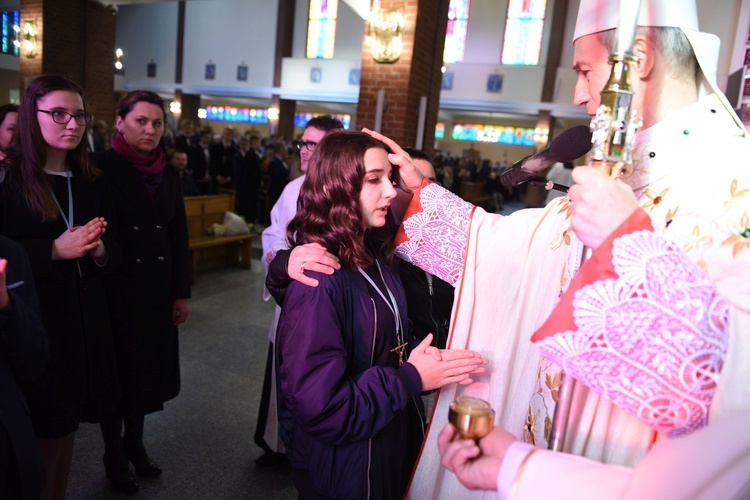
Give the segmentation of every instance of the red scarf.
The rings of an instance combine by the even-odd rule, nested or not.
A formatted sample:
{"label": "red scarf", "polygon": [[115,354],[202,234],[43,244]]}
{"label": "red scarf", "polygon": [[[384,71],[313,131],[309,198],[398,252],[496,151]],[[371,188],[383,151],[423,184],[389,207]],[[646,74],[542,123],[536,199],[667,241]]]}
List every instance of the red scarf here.
{"label": "red scarf", "polygon": [[126,141],[123,133],[118,133],[115,137],[112,144],[114,151],[133,166],[138,172],[143,180],[149,194],[153,197],[161,184],[163,177],[163,170],[166,164],[166,157],[162,149],[158,146],[147,156],[138,155],[130,146]]}

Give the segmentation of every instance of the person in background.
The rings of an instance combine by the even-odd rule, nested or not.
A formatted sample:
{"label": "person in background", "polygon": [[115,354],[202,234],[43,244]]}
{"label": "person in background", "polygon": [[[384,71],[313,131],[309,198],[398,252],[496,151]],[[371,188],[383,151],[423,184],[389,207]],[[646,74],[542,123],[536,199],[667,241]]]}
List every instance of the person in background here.
{"label": "person in background", "polygon": [[192,172],[188,167],[188,156],[186,152],[180,149],[176,149],[174,152],[170,161],[171,166],[177,171],[180,178],[183,194],[183,196],[197,196],[200,194],[193,179]]}
{"label": "person in background", "polygon": [[47,336],[41,321],[33,274],[27,255],[20,245],[0,235],[0,489],[0,498],[9,499],[38,500],[45,486],[45,467],[35,441],[34,431],[22,388],[37,379],[43,372],[47,364],[49,349]]}
{"label": "person in background", "polygon": [[405,330],[406,303],[392,257],[394,225],[389,204],[396,195],[386,145],[360,132],[335,131],[325,136],[317,146],[299,196],[299,210],[286,231],[292,245],[316,242],[341,259],[341,268],[330,275],[311,273],[321,284],[313,288],[294,281],[286,291],[274,288],[277,272],[286,280],[286,262],[275,258],[266,283],[282,307],[275,347],[278,413],[294,483],[302,498],[361,498],[384,499],[400,498],[406,488],[423,436],[426,423],[420,392],[452,383],[465,383],[473,373],[482,373],[485,360],[473,351],[440,351],[430,346],[431,336],[407,351],[410,340]]}
{"label": "person in background", "polygon": [[[575,166],[572,162],[563,162],[565,163],[556,162],[550,169],[546,176],[547,180],[563,186],[569,187],[573,185],[572,176],[572,172]],[[565,192],[554,189],[550,189],[547,193],[545,205],[554,199],[563,196],[567,193]]]}
{"label": "person in background", "polygon": [[107,139],[108,135],[108,127],[106,122],[102,120],[96,120],[92,126],[91,129],[93,144],[92,152],[104,152],[109,147]]}
{"label": "person in background", "polygon": [[232,188],[233,163],[233,159],[237,152],[237,149],[234,142],[234,133],[232,129],[228,127],[223,130],[220,140],[211,146],[210,151],[210,166],[211,172],[215,177],[216,184],[218,188]]}
{"label": "person in background", "polygon": [[237,202],[237,213],[245,219],[247,223],[254,223],[257,216],[258,196],[260,185],[260,178],[261,174],[260,159],[251,148],[251,138],[246,135],[241,137],[239,150],[233,159],[233,176]]}
{"label": "person in background", "polygon": [[[269,348],[254,441],[265,452],[255,461],[258,466],[269,466],[283,462],[283,444],[279,441],[278,424],[276,417],[276,396],[275,377],[273,367],[273,345],[281,309],[277,306],[269,331]],[[277,251],[289,247],[286,232],[287,226],[296,213],[299,194],[304,178],[304,174],[287,185],[271,211],[271,224],[262,232],[263,254],[262,263],[266,272]],[[311,119],[307,122],[300,140],[297,144],[300,152],[300,167],[303,173],[307,172],[311,158],[319,142],[331,131],[343,129],[343,125],[335,116],[323,115]],[[264,289],[263,301],[268,301],[272,296]],[[324,252],[321,246],[320,251]]]}
{"label": "person in background", "polygon": [[190,156],[189,163],[191,166],[195,183],[199,190],[201,195],[206,195],[214,193],[215,189],[213,185],[214,179],[214,175],[211,169],[211,133],[210,129],[202,129],[199,135],[197,142],[190,151]]}
{"label": "person in background", "polygon": [[[432,345],[445,350],[454,298],[454,287],[441,279],[421,269],[406,261],[399,261],[399,275],[404,287],[409,314],[408,318],[412,329],[411,333],[421,342],[430,332],[433,336]],[[412,148],[405,148],[406,152],[411,156],[420,172],[428,179],[435,181],[435,172],[427,154],[420,150]],[[396,208],[395,212],[403,214],[412,196],[406,196],[406,204]],[[403,197],[399,195],[398,199],[403,201]]]}
{"label": "person in background", "polygon": [[195,126],[193,121],[188,118],[183,118],[180,122],[180,130],[175,135],[175,149],[181,149],[182,151],[189,152],[198,142],[198,137],[194,130]]}
{"label": "person in background", "polygon": [[270,206],[273,207],[281,195],[288,182],[289,171],[289,167],[286,161],[289,155],[287,145],[280,141],[275,143],[272,147],[274,154],[268,165],[269,184],[268,189],[268,201]]}
{"label": "person in background", "polygon": [[49,479],[43,498],[64,498],[71,464],[75,432],[81,422],[97,422],[112,418],[117,414],[120,396],[110,321],[103,283],[104,276],[114,270],[120,262],[120,247],[113,235],[115,225],[101,171],[88,161],[84,136],[92,117],[86,111],[81,88],[73,82],[61,77],[45,75],[31,81],[21,97],[17,135],[8,157],[10,166],[0,199],[0,233],[20,243],[27,252],[34,274],[42,318],[50,343],[50,361],[41,377],[29,385],[25,391],[39,447]]}
{"label": "person in background", "polygon": [[164,402],[176,397],[180,388],[178,326],[187,319],[190,293],[188,236],[184,202],[178,172],[166,168],[166,156],[158,144],[164,129],[164,102],[156,93],[137,89],[125,95],[116,106],[116,134],[112,148],[98,158],[113,200],[118,228],[117,236],[123,243],[123,263],[117,272],[109,276],[106,284],[114,331],[118,373],[123,396],[120,416],[100,423],[105,446],[105,469],[114,487],[120,491],[133,493],[139,487],[128,466],[130,461],[140,477],[160,476],[162,469],[151,459],[144,446],[144,416],[163,409]]}
{"label": "person in background", "polygon": [[6,154],[14,139],[16,131],[18,119],[18,106],[14,104],[6,104],[1,106],[0,107],[0,153]]}
{"label": "person in background", "polygon": [[[18,116],[18,106],[13,104],[0,105],[0,162],[6,158],[7,152],[14,139],[17,126]],[[6,174],[6,166],[0,163],[0,184],[2,183]]]}

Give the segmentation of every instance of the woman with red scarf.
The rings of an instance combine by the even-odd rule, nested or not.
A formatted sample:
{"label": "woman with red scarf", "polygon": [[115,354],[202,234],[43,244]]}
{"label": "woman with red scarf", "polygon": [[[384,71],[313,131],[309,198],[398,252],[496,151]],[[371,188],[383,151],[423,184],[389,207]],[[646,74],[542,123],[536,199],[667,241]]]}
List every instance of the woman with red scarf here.
{"label": "woman with red scarf", "polygon": [[98,158],[114,202],[118,234],[123,253],[121,268],[106,281],[122,397],[122,419],[100,423],[106,448],[104,459],[107,475],[117,491],[133,493],[139,489],[129,466],[130,461],[139,477],[153,477],[161,474],[161,468],[151,460],[143,445],[144,415],[164,409],[163,403],[175,397],[180,389],[178,326],[187,319],[190,293],[188,235],[183,196],[177,171],[165,167],[167,158],[159,145],[164,129],[164,101],[154,92],[138,90],[127,94],[117,103],[116,132],[111,149]]}

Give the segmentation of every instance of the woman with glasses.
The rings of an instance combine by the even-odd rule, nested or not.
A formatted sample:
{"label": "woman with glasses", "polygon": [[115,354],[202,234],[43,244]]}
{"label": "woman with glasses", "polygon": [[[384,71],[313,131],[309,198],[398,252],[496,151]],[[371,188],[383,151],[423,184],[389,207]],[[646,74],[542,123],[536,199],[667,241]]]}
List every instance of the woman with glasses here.
{"label": "woman with glasses", "polygon": [[109,210],[100,171],[87,161],[86,142],[82,140],[92,116],[86,112],[81,88],[71,81],[55,76],[40,76],[30,83],[21,98],[16,139],[8,154],[9,171],[1,194],[0,231],[6,236],[20,242],[28,254],[34,273],[43,321],[49,339],[50,360],[42,377],[25,389],[34,428],[47,473],[47,489],[41,498],[64,498],[73,450],[74,433],[80,422],[96,422],[116,416],[119,392],[110,324],[101,276],[111,270],[119,260],[119,245],[110,237],[113,225],[109,224]]}
{"label": "woman with glasses", "polygon": [[156,477],[163,471],[147,454],[143,442],[144,416],[163,409],[163,403],[177,396],[180,386],[178,326],[187,319],[190,293],[188,232],[180,178],[176,170],[165,168],[167,158],[159,145],[164,129],[164,101],[154,92],[138,90],[126,94],[117,105],[116,132],[111,149],[97,157],[115,205],[118,238],[123,244],[122,266],[107,279],[107,295],[111,312],[122,397],[122,413],[118,418],[101,423],[105,449],[104,463],[107,475],[116,490],[134,493],[138,485],[129,467],[131,461],[139,477]]}

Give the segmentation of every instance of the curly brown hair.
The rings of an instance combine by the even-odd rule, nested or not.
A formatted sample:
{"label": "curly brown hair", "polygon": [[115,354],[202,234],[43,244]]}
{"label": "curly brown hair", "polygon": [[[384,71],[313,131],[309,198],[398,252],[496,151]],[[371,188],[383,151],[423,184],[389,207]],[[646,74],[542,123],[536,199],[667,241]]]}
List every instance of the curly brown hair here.
{"label": "curly brown hair", "polygon": [[339,257],[342,267],[351,269],[373,265],[376,256],[388,264],[393,263],[393,247],[392,242],[396,227],[389,212],[384,227],[366,229],[359,200],[365,174],[364,156],[368,149],[377,148],[392,152],[385,144],[364,133],[334,130],[326,135],[317,146],[311,158],[306,178],[301,187],[297,213],[287,227],[287,236],[292,246],[310,243],[319,243]]}

